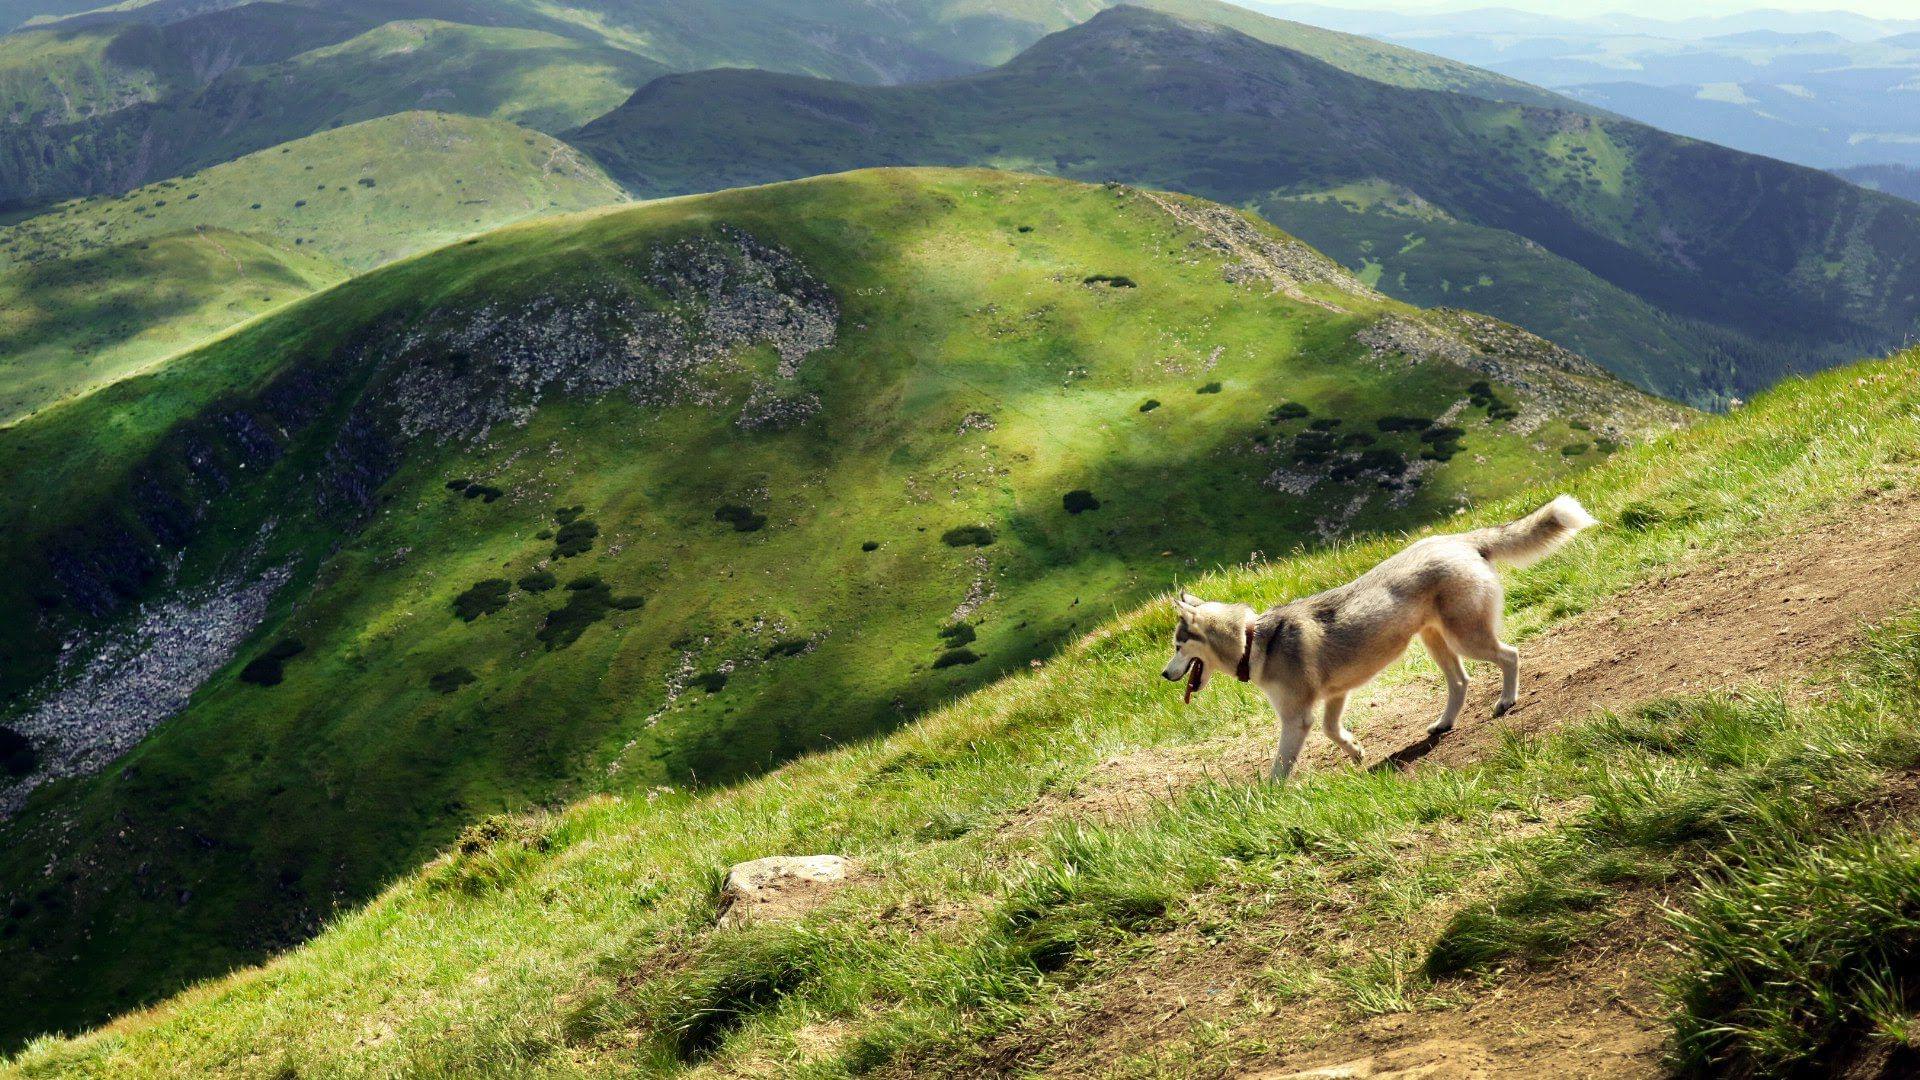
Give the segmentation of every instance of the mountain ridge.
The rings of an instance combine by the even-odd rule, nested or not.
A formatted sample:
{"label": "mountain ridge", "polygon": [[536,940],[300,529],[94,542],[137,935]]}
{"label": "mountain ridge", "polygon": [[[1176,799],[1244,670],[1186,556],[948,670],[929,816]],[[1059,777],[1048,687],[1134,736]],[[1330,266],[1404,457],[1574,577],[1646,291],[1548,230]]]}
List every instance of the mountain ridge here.
{"label": "mountain ridge", "polygon": [[[1697,401],[1725,403],[1789,372],[1903,341],[1920,317],[1920,275],[1902,237],[1920,237],[1920,218],[1909,205],[1852,188],[1824,174],[1666,135],[1630,122],[1390,87],[1234,32],[1137,8],[1117,7],[1052,37],[1002,68],[929,87],[870,88],[758,72],[667,75],[639,91],[627,104],[568,136],[637,193],[650,196],[762,182],[866,164],[1004,165],[1081,178],[1135,181],[1253,206],[1347,262],[1380,261],[1388,274],[1443,263],[1449,253],[1412,241],[1396,254],[1350,249],[1362,223],[1337,215],[1339,200],[1310,209],[1288,199],[1361,181],[1385,181],[1409,190],[1461,222],[1521,238],[1524,266],[1475,266],[1463,253],[1434,290],[1399,293],[1427,305],[1450,302],[1448,290],[1492,274],[1467,301],[1593,356],[1648,387]],[[1650,305],[1652,324],[1622,332],[1605,327],[1607,310],[1569,310],[1568,296],[1582,294],[1573,266]],[[1661,355],[1634,344],[1669,337],[1685,342],[1686,356]],[[727,103],[724,113],[690,109],[696,100]]]}

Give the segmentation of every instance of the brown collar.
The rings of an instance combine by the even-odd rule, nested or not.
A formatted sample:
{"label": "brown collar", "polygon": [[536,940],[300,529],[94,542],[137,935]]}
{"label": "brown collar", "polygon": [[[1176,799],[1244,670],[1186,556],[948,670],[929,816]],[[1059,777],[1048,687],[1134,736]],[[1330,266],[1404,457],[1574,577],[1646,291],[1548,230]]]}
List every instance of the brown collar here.
{"label": "brown collar", "polygon": [[1251,682],[1251,659],[1254,647],[1255,623],[1249,622],[1245,628],[1244,647],[1243,654],[1236,668],[1235,675],[1238,680],[1244,683]]}

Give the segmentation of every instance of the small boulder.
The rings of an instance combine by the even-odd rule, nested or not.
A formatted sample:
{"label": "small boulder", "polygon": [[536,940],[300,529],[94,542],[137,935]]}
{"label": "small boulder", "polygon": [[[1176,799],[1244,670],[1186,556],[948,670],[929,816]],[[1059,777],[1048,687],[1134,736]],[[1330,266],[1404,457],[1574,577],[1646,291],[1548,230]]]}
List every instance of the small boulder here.
{"label": "small boulder", "polygon": [[751,922],[788,921],[802,917],[824,903],[833,893],[846,884],[853,873],[853,864],[838,855],[772,856],[735,865],[728,870],[722,887],[716,925],[729,928]]}

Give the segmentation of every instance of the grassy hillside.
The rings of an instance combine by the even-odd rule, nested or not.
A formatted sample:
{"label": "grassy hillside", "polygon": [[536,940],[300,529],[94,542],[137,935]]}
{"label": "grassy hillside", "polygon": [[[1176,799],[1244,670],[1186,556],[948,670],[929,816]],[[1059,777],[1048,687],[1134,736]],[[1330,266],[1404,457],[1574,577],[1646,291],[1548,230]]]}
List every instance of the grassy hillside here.
{"label": "grassy hillside", "polygon": [[[485,814],[564,794],[711,785],[874,734],[1040,657],[1122,607],[1206,567],[1418,519],[1581,470],[1678,415],[1547,343],[1478,315],[1418,312],[1368,291],[1304,245],[1222,208],[1174,196],[985,172],[869,172],[517,226],[363,276],[147,374],[0,431],[10,575],[0,583],[0,687],[40,763],[0,792],[21,813],[0,829],[0,889],[29,905],[0,941],[10,1036],[95,1017],[298,940]],[[153,664],[120,661],[139,640]]]}
{"label": "grassy hillside", "polygon": [[[1920,213],[1911,204],[1849,186],[1825,174],[1666,135],[1630,122],[1385,86],[1220,27],[1126,7],[1046,39],[1004,67],[963,80],[923,86],[867,87],[753,72],[716,72],[663,77],[624,105],[570,137],[638,193],[655,195],[774,180],[863,164],[986,164],[1088,178],[1139,181],[1256,207],[1279,225],[1342,254],[1354,269],[1376,262],[1382,289],[1425,304],[1461,301],[1567,343],[1654,390],[1702,403],[1723,403],[1782,376],[1906,341],[1920,318]],[[1384,187],[1420,202],[1434,222],[1383,222],[1378,205],[1353,199],[1298,199],[1358,187]],[[1511,257],[1489,262],[1488,229],[1504,235]]]}
{"label": "grassy hillside", "polygon": [[243,321],[345,279],[345,270],[325,256],[248,235],[212,229],[167,235],[96,249],[75,257],[0,271],[0,423],[12,422],[47,405],[125,377]]}
{"label": "grassy hillside", "polygon": [[[22,123],[0,130],[0,204],[32,204],[77,194],[116,193],[154,180],[203,168],[322,131],[409,110],[435,109],[561,128],[584,121],[618,100],[624,91],[663,69],[632,55],[537,32],[430,22],[387,23],[360,35],[268,63],[241,64],[187,88],[86,119],[54,124]],[[137,25],[121,32],[114,45],[132,35],[163,32]],[[340,26],[335,14],[310,16]],[[296,7],[295,19],[311,17]]]}
{"label": "grassy hillside", "polygon": [[[1264,701],[1228,682],[1187,707],[1157,678],[1173,616],[1159,603],[1103,621],[1037,670],[1001,680],[888,737],[806,758],[763,778],[713,792],[621,790],[492,820],[297,951],[80,1038],[40,1042],[12,1062],[17,1074],[717,1075],[1078,1075],[1090,1060],[1121,1075],[1237,1075],[1402,1048],[1437,1016],[1436,1060],[1476,1060],[1479,1012],[1547,1056],[1574,1018],[1522,1010],[1559,981],[1598,981],[1662,1034],[1631,1060],[1582,1041],[1555,1061],[1657,1069],[1660,1037],[1693,1073],[1780,1074],[1815,1061],[1894,1073],[1911,1041],[1910,1008],[1889,995],[1912,960],[1915,851],[1909,840],[1918,650],[1911,616],[1888,626],[1811,693],[1686,693],[1554,731],[1511,718],[1472,764],[1398,771],[1315,770],[1284,790],[1255,786],[1216,759],[1221,745],[1270,730]],[[1611,525],[1514,583],[1511,621],[1524,651],[1583,612],[1689,572],[1722,577],[1759,543],[1831,519],[1865,533],[1890,514],[1911,514],[1920,419],[1920,355],[1787,383],[1743,411],[1624,454],[1566,485]],[[830,851],[857,857],[862,875],[799,923],[713,929],[716,879],[731,862],[773,854]],[[1205,595],[1268,602],[1341,582],[1405,541],[1389,535],[1324,552],[1256,562],[1188,583]],[[1179,753],[1216,763],[1177,792],[1126,766]],[[1454,525],[1500,522],[1563,488],[1558,482],[1479,508]],[[1117,765],[1134,785],[1105,817],[1075,804]],[[1665,944],[1682,950],[1668,999],[1655,988]],[[1422,661],[1390,673],[1432,697]]]}
{"label": "grassy hillside", "polygon": [[120,378],[246,319],[360,271],[509,222],[623,201],[622,193],[597,167],[552,138],[507,123],[435,113],[405,113],[329,131],[122,195],[72,201],[0,231],[0,309],[8,314],[0,339],[0,424]]}

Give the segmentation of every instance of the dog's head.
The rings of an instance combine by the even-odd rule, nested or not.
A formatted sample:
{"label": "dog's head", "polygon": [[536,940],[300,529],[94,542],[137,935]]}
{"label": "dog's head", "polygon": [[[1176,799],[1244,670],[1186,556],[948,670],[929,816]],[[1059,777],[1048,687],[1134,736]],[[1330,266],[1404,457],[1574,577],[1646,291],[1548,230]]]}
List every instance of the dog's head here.
{"label": "dog's head", "polygon": [[1237,665],[1244,647],[1245,626],[1253,611],[1244,605],[1204,601],[1183,591],[1174,599],[1179,620],[1175,630],[1172,657],[1162,672],[1163,678],[1172,681],[1187,680],[1185,700],[1190,701],[1193,695],[1204,688],[1216,669],[1231,670]]}

